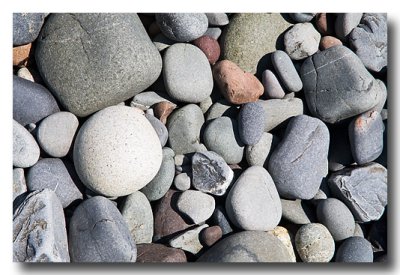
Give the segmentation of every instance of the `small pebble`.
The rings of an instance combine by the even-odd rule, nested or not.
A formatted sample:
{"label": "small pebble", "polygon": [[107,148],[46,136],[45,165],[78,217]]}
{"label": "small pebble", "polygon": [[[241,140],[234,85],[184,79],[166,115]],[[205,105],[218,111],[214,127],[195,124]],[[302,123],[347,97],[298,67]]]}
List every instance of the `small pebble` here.
{"label": "small pebble", "polygon": [[343,45],[341,41],[338,39],[332,36],[325,36],[321,38],[319,46],[320,50],[322,51],[334,46],[339,45]]}
{"label": "small pebble", "polygon": [[267,99],[282,99],[285,95],[285,93],[280,84],[274,73],[269,70],[265,70],[262,75],[262,83],[264,87],[264,93]]}
{"label": "small pebble", "polygon": [[190,189],[191,184],[191,180],[187,173],[181,173],[176,176],[175,177],[173,182],[176,189],[180,191],[185,191],[189,189]]}
{"label": "small pebble", "polygon": [[204,246],[200,243],[200,239],[199,237],[200,233],[203,229],[208,227],[208,224],[204,224],[202,225],[190,230],[188,230],[180,234],[169,241],[169,244],[171,247],[178,248],[191,253],[195,255],[199,253],[199,252],[203,247]]}
{"label": "small pebble", "polygon": [[273,53],[271,57],[273,65],[280,79],[286,88],[291,92],[297,92],[301,90],[303,86],[302,81],[299,75],[294,66],[292,61],[288,55],[283,51],[278,50]]}
{"label": "small pebble", "polygon": [[28,43],[30,44],[22,45],[24,46],[13,47],[13,66],[27,66],[31,52],[32,43]]}
{"label": "small pebble", "polygon": [[264,122],[265,124],[264,118],[265,114],[262,105],[256,102],[247,103],[242,105],[238,118],[238,122],[239,134],[242,141],[245,145],[254,145],[258,143],[264,131]]}
{"label": "small pebble", "polygon": [[154,107],[153,106],[154,112],[154,116],[156,117],[165,125],[169,116],[176,107],[176,105],[175,104],[168,101],[162,101],[157,103],[156,103]]}
{"label": "small pebble", "polygon": [[226,13],[205,13],[208,19],[208,24],[211,26],[224,26],[228,24],[229,24],[229,19]]}
{"label": "small pebble", "polygon": [[294,60],[300,60],[308,57],[312,55],[318,51],[318,47],[320,42],[321,35],[317,31],[311,23],[297,23],[289,30],[285,33],[284,38],[285,50],[288,55]]}
{"label": "small pebble", "polygon": [[200,224],[210,218],[214,211],[215,207],[215,201],[213,197],[209,195],[199,191],[191,190],[187,190],[182,193],[179,197],[177,203],[177,209],[192,221],[196,224]]}
{"label": "small pebble", "polygon": [[19,69],[17,73],[17,76],[24,79],[28,80],[32,82],[35,82],[35,80],[32,74],[29,70],[28,68],[24,67],[23,67]]}
{"label": "small pebble", "polygon": [[221,239],[222,235],[222,231],[220,227],[218,226],[212,226],[204,229],[200,232],[200,242],[204,245],[208,247],[212,246],[214,244],[219,240]]}
{"label": "small pebble", "polygon": [[203,36],[193,41],[193,44],[199,48],[206,56],[208,60],[211,65],[215,64],[218,60],[220,55],[220,47],[218,41],[213,38],[209,36]]}
{"label": "small pebble", "polygon": [[218,40],[218,39],[220,36],[222,32],[221,28],[217,27],[209,27],[205,33],[204,32],[204,36],[208,36],[214,38],[212,39]]}

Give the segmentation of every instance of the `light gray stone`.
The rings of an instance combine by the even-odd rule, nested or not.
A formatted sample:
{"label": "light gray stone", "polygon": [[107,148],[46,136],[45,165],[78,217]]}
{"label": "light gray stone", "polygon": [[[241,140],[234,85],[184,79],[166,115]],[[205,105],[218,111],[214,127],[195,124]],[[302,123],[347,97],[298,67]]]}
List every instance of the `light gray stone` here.
{"label": "light gray stone", "polygon": [[252,145],[246,146],[245,151],[246,160],[250,166],[267,166],[269,158],[271,154],[279,142],[278,138],[269,133],[263,132],[263,133],[259,142],[254,145]]}
{"label": "light gray stone", "polygon": [[145,116],[152,126],[157,134],[158,137],[160,141],[161,147],[163,147],[166,145],[168,138],[168,131],[165,125],[158,119],[152,115],[148,113],[146,113]]}
{"label": "light gray stone", "polygon": [[26,182],[24,173],[24,169],[20,168],[14,168],[13,171],[13,201],[20,195],[26,192],[27,190]]}
{"label": "light gray stone", "polygon": [[187,251],[195,255],[199,253],[199,252],[203,247],[204,246],[200,243],[200,239],[199,236],[201,231],[205,228],[210,227],[206,224],[197,227],[193,229],[188,230],[170,240],[169,243],[170,246],[175,248],[179,248],[183,250]]}
{"label": "light gray stone", "polygon": [[180,191],[185,191],[189,189],[190,189],[191,184],[191,180],[188,174],[186,173],[181,173],[177,175],[176,175],[173,182],[176,189]]}
{"label": "light gray stone", "polygon": [[305,23],[297,23],[290,29],[285,33],[284,38],[285,50],[288,55],[294,60],[301,60],[310,56],[317,52],[319,45],[321,37],[320,33],[314,28],[313,24],[307,22]]}
{"label": "light gray stone", "polygon": [[282,207],[282,218],[292,223],[300,225],[308,224],[316,221],[315,209],[308,205],[306,201],[300,200],[299,199],[293,200],[280,199]]}
{"label": "light gray stone", "polygon": [[209,26],[224,26],[229,24],[229,19],[226,13],[205,13],[205,14],[207,17]]}
{"label": "light gray stone", "polygon": [[177,201],[177,209],[192,221],[196,224],[200,224],[204,222],[209,218],[210,218],[214,211],[215,207],[215,201],[213,197],[200,191],[194,190],[187,190],[182,193],[179,197]]}
{"label": "light gray stone", "polygon": [[208,121],[224,116],[232,118],[236,118],[239,113],[239,107],[240,106],[231,104],[225,99],[221,99],[212,104],[212,105],[209,109],[206,114],[206,121]]}
{"label": "light gray stone", "polygon": [[354,28],[358,26],[363,15],[362,13],[338,13],[335,22],[335,29],[336,37],[343,41],[347,41],[347,36],[351,33]]}
{"label": "light gray stone", "polygon": [[24,127],[17,122],[18,121],[13,120],[13,166],[15,167],[26,168],[34,165],[38,160],[40,155],[40,151],[39,147],[34,138]]}
{"label": "light gray stone", "polygon": [[282,99],[285,95],[285,93],[277,78],[273,72],[269,70],[265,70],[262,75],[262,83],[264,87],[264,94],[267,98],[268,99]]}
{"label": "light gray stone", "polygon": [[292,61],[287,53],[278,49],[277,51],[273,52],[271,56],[272,63],[279,77],[283,84],[289,92],[298,92],[303,88],[303,84],[301,79]]}
{"label": "light gray stone", "polygon": [[215,40],[219,40],[218,39],[220,36],[222,32],[221,28],[217,27],[209,27],[205,33],[204,32],[204,36],[209,36],[215,39]]}

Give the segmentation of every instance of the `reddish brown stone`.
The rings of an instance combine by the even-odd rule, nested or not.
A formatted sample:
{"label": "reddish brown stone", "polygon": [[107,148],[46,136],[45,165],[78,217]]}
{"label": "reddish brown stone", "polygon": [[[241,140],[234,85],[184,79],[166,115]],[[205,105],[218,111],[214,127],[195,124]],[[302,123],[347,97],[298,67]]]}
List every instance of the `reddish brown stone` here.
{"label": "reddish brown stone", "polygon": [[203,245],[210,247],[220,239],[221,239],[222,235],[222,231],[221,227],[217,226],[214,226],[206,228],[200,232],[200,241],[201,241]]}
{"label": "reddish brown stone", "polygon": [[264,88],[262,84],[253,74],[243,71],[239,66],[232,62],[228,60],[223,60],[216,63],[213,68],[213,76],[220,90],[223,95],[230,103],[235,104],[241,104],[251,102],[255,102],[264,92]]}
{"label": "reddish brown stone", "polygon": [[218,61],[220,54],[220,47],[218,41],[213,38],[209,36],[203,36],[193,41],[193,44],[203,51],[206,56],[211,65]]}
{"label": "reddish brown stone", "polygon": [[176,104],[172,103],[168,101],[163,101],[158,103],[153,106],[154,116],[156,117],[165,125],[168,117],[176,107]]}
{"label": "reddish brown stone", "polygon": [[329,48],[333,46],[340,45],[342,45],[342,42],[338,39],[332,36],[325,36],[320,40],[320,44],[319,46],[320,50],[324,50]]}
{"label": "reddish brown stone", "polygon": [[181,192],[170,189],[163,198],[161,198],[158,204],[155,208],[154,213],[154,233],[153,240],[156,241],[161,239],[163,240],[168,239],[174,236],[179,232],[186,229],[191,226],[182,218],[178,212],[175,207],[177,198]]}
{"label": "reddish brown stone", "polygon": [[149,244],[137,244],[137,258],[136,262],[141,263],[175,263],[188,262],[185,253],[180,249],[168,247],[164,245],[160,244],[151,243]]}
{"label": "reddish brown stone", "polygon": [[151,23],[148,29],[148,33],[150,37],[151,38],[155,37],[155,36],[161,32],[161,31],[158,24],[157,24],[155,20],[154,22]]}
{"label": "reddish brown stone", "polygon": [[30,57],[31,52],[31,48],[32,44],[30,43],[25,45],[16,47],[13,48],[13,66],[27,66],[28,61]]}
{"label": "reddish brown stone", "polygon": [[321,33],[322,36],[325,36],[330,35],[331,36],[335,34],[334,28],[335,20],[335,15],[330,13],[318,13],[316,16],[316,26],[317,30]]}

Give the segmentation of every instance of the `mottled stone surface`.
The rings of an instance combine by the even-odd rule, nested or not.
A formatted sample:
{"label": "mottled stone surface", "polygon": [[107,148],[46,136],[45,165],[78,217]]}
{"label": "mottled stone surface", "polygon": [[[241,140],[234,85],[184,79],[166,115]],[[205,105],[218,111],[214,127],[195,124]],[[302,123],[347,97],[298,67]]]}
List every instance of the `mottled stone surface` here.
{"label": "mottled stone surface", "polygon": [[149,244],[137,244],[137,261],[135,262],[142,263],[182,263],[187,262],[186,256],[183,250],[169,247],[161,244],[151,243]]}

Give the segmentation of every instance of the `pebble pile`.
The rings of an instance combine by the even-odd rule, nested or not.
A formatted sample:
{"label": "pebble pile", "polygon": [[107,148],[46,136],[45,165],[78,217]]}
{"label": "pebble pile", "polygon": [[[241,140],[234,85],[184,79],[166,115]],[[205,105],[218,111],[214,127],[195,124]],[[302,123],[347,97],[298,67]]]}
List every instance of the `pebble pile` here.
{"label": "pebble pile", "polygon": [[13,17],[13,261],[18,262],[135,262],[143,263],[182,262],[387,262],[387,84],[387,14],[363,13],[321,13],[261,14],[191,13],[112,14],[15,13]]}

